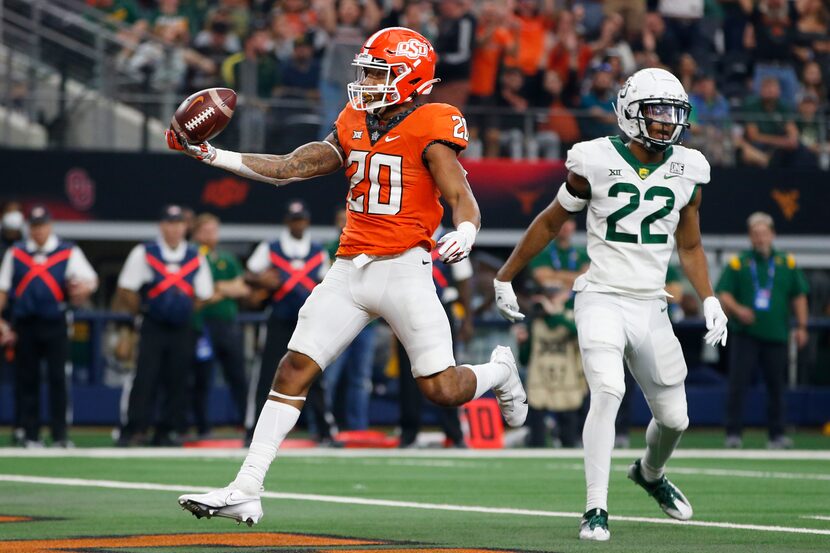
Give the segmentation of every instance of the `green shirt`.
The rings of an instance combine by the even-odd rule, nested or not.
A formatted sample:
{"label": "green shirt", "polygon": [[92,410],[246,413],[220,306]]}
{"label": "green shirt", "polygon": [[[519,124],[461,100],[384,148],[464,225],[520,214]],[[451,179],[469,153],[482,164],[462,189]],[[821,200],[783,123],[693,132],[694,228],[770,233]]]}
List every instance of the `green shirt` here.
{"label": "green shirt", "polygon": [[550,267],[556,270],[562,270],[579,272],[584,265],[588,264],[590,260],[585,249],[572,246],[568,248],[560,248],[555,239],[543,250],[532,259],[529,265],[531,269],[543,267]]}
{"label": "green shirt", "polygon": [[744,109],[744,113],[748,122],[756,124],[760,133],[768,135],[781,136],[785,136],[787,123],[793,120],[793,114],[780,100],[776,102],[775,107],[770,111],[765,110],[761,101],[759,98],[752,98],[746,102]]}
{"label": "green shirt", "polygon": [[[239,262],[233,254],[218,250],[205,253],[214,282],[229,281],[243,275],[243,271]],[[236,300],[227,298],[206,306],[197,313],[196,327],[201,327],[201,320],[211,320],[232,321],[236,319],[238,312],[238,305]]]}
{"label": "green shirt", "polygon": [[[772,255],[774,272],[768,310],[759,310],[755,308],[756,289],[768,288],[770,268],[769,259],[752,250],[747,250],[732,258],[723,272],[715,291],[731,293],[739,304],[753,309],[755,313],[755,322],[748,326],[741,323],[734,317],[730,318],[730,330],[764,340],[774,342],[787,342],[790,328],[790,305],[793,298],[808,292],[808,284],[800,268],[796,267],[795,260],[791,254],[773,250]],[[753,277],[753,261],[755,269]]]}

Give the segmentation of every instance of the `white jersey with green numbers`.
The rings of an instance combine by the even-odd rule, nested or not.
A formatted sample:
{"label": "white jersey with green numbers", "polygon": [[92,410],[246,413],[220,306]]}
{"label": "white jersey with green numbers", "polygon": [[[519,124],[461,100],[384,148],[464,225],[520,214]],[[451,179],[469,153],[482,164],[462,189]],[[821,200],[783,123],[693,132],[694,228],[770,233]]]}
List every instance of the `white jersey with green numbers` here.
{"label": "white jersey with green numbers", "polygon": [[664,297],[665,277],[675,242],[674,234],[679,222],[680,210],[692,200],[698,185],[708,183],[710,179],[710,165],[699,151],[675,145],[666,150],[663,161],[655,164],[641,164],[619,137],[604,137],[595,140],[578,143],[568,152],[566,165],[569,170],[587,179],[591,192],[587,216],[587,248],[591,263],[589,270],[575,280],[574,291],[610,292],[641,299]]}

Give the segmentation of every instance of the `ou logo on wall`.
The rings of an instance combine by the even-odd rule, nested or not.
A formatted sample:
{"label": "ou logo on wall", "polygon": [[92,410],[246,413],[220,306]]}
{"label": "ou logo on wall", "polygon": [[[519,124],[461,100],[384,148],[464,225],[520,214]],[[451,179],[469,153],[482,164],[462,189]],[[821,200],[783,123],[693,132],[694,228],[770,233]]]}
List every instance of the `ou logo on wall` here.
{"label": "ou logo on wall", "polygon": [[395,54],[398,56],[404,56],[410,59],[416,59],[420,57],[424,57],[428,55],[429,48],[426,44],[416,39],[412,38],[405,42],[399,42],[397,45]]}

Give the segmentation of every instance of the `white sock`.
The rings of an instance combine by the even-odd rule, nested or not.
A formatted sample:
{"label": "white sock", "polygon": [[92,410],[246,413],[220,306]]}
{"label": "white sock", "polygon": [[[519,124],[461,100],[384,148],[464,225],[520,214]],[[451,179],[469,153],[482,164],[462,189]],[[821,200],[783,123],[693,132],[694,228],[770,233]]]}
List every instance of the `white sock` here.
{"label": "white sock", "polygon": [[666,463],[678,444],[682,435],[682,431],[677,431],[661,425],[654,419],[652,418],[647,428],[646,435],[646,442],[647,446],[645,454],[641,462],[641,472],[646,481],[651,482],[655,482],[662,478]]}
{"label": "white sock", "polygon": [[608,511],[607,500],[611,458],[615,436],[615,421],[618,410],[621,403],[621,399],[607,392],[591,393],[590,408],[583,429],[583,443],[585,462],[585,472],[587,488],[587,499],[586,512],[598,508]]}
{"label": "white sock", "polygon": [[290,405],[276,401],[267,400],[264,405],[255,428],[248,454],[232,484],[247,494],[258,495],[262,487],[265,476],[277,453],[279,447],[287,435],[297,422],[300,415],[300,410]]}
{"label": "white sock", "polygon": [[504,382],[510,376],[510,370],[505,364],[488,362],[480,365],[463,365],[471,370],[474,374],[476,378],[476,389],[473,399],[477,399],[495,386]]}

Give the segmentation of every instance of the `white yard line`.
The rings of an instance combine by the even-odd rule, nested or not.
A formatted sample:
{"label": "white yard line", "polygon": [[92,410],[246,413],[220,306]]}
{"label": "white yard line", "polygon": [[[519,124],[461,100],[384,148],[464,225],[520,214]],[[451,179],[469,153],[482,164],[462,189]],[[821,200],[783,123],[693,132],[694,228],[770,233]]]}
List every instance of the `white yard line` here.
{"label": "white yard line", "polygon": [[[307,449],[284,449],[279,452],[279,457],[301,457],[390,458],[488,459],[583,459],[582,449],[523,449],[487,450],[427,449],[423,450],[377,449],[348,449],[311,448]],[[244,458],[248,449],[238,448],[139,448],[133,449],[113,448],[42,449],[0,448],[0,458],[57,458],[61,457],[92,458]],[[672,454],[672,459],[727,459],[750,460],[809,460],[830,461],[830,450],[760,450],[680,449]],[[629,460],[637,458],[645,452],[641,449],[623,449],[612,452],[613,458]]]}
{"label": "white yard line", "polygon": [[801,518],[818,520],[825,521],[830,521],[830,516],[825,516],[815,515],[811,516],[805,515],[800,517]]}
{"label": "white yard line", "polygon": [[[310,494],[263,492],[262,497],[276,499],[340,504],[427,510],[538,517],[579,519],[581,513],[473,506],[423,503],[402,501]],[[47,485],[171,492],[207,492],[213,488],[191,486],[85,479],[41,477],[0,474],[0,482],[9,482]],[[810,528],[698,521],[681,521],[665,518],[610,516],[613,522],[633,522],[757,531],[830,536],[830,530]]]}
{"label": "white yard line", "polygon": [[[805,473],[770,471],[718,469],[679,467],[670,464],[666,470],[668,476],[675,474],[700,475],[706,476],[771,479],[805,480],[820,481],[830,481],[830,474],[822,473]],[[583,471],[585,465],[578,463],[549,463],[544,467],[554,470],[568,470]],[[613,465],[612,470],[623,472],[628,470],[629,465]]]}

